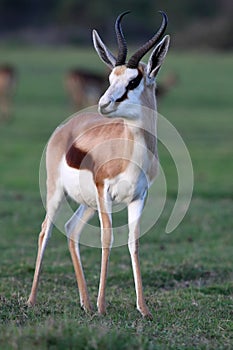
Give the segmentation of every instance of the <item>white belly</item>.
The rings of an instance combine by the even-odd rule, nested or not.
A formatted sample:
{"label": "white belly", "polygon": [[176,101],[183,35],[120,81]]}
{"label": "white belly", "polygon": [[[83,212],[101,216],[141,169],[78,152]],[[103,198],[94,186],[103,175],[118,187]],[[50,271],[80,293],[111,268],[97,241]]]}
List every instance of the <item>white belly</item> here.
{"label": "white belly", "polygon": [[61,163],[60,168],[61,181],[65,191],[72,199],[78,203],[82,204],[86,204],[92,207],[97,208],[96,203],[96,198],[97,192],[95,184],[93,180],[93,177],[91,172],[87,170],[78,170],[74,168],[68,166],[64,158]]}
{"label": "white belly", "polygon": [[[87,205],[97,210],[97,189],[93,179],[92,172],[87,170],[78,170],[68,166],[64,157],[60,166],[60,172],[62,185],[65,191],[72,199],[78,203]],[[114,204],[123,203],[130,203],[133,199],[142,195],[149,186],[148,182],[146,177],[140,169],[131,164],[124,172],[111,179],[105,179],[104,186],[105,190]]]}

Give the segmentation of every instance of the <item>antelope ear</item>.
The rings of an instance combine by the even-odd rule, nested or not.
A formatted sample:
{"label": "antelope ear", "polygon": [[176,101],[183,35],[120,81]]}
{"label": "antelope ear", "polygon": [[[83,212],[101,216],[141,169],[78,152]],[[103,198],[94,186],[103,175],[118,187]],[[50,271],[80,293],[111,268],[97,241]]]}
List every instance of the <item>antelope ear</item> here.
{"label": "antelope ear", "polygon": [[167,53],[170,41],[170,36],[168,35],[166,35],[155,48],[152,53],[149,59],[147,66],[147,74],[149,78],[155,78],[162,64]]}
{"label": "antelope ear", "polygon": [[95,49],[98,54],[100,58],[106,65],[112,69],[114,68],[116,63],[116,59],[109,49],[108,49],[100,38],[96,30],[93,30],[93,41]]}

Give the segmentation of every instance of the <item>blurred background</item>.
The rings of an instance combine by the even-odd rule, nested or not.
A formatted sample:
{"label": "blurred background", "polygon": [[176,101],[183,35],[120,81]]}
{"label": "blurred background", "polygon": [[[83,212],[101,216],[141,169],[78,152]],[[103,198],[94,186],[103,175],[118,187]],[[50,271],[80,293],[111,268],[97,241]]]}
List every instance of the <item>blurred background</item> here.
{"label": "blurred background", "polygon": [[147,38],[155,29],[157,17],[155,12],[161,8],[169,14],[169,30],[173,35],[173,46],[177,48],[206,48],[228,50],[232,49],[233,43],[232,33],[233,27],[232,21],[233,5],[231,0],[192,0],[188,1],[179,0],[174,3],[168,0],[147,1],[137,0],[113,1],[101,0],[94,2],[89,2],[81,0],[52,0],[48,1],[42,0],[0,0],[0,19],[1,41],[7,43],[37,45],[41,44],[60,45],[69,44],[90,46],[90,32],[92,28],[99,28],[100,32],[105,34],[105,40],[109,43],[115,44],[112,32],[113,23],[118,13],[126,9],[132,10],[132,14],[127,19],[127,39],[134,44],[138,41]]}

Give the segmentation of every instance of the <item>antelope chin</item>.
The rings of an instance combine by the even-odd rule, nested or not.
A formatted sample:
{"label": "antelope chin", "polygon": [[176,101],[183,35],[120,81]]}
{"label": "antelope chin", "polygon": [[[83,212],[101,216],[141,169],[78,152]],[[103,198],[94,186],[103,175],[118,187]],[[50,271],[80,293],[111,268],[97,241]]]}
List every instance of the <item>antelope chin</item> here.
{"label": "antelope chin", "polygon": [[109,117],[113,117],[113,115],[114,111],[102,111],[99,113],[103,116],[108,118]]}

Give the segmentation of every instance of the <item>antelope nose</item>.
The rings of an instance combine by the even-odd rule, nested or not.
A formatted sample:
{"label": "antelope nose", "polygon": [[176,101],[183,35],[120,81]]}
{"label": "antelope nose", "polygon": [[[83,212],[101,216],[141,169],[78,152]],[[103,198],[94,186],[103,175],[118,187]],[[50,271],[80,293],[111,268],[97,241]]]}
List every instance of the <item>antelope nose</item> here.
{"label": "antelope nose", "polygon": [[108,107],[110,106],[112,102],[111,99],[105,100],[107,99],[103,99],[102,102],[100,99],[99,104],[99,112],[102,114],[106,114],[107,112]]}
{"label": "antelope nose", "polygon": [[111,101],[109,101],[102,103],[100,101],[99,105],[100,109],[104,109],[108,107],[111,103]]}
{"label": "antelope nose", "polygon": [[106,108],[109,106],[110,102],[106,102],[104,103],[99,103],[99,108],[98,108],[100,113],[103,114],[107,113],[106,112]]}

